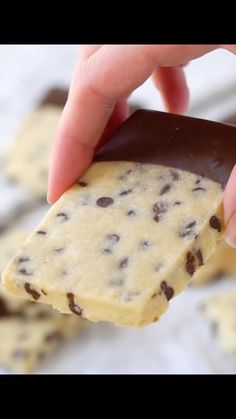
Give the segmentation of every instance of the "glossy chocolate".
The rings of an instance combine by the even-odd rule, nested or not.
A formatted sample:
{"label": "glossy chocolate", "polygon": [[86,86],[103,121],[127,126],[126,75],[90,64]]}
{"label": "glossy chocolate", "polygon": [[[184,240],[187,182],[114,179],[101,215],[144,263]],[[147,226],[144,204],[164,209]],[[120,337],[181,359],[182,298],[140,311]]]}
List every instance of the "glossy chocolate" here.
{"label": "glossy chocolate", "polygon": [[174,167],[204,176],[222,184],[224,186],[236,161],[236,127],[229,125],[195,118],[170,114],[156,111],[138,110],[118,129],[109,141],[98,150],[94,160],[97,161],[130,161],[157,164]]}
{"label": "glossy chocolate", "polygon": [[39,107],[42,107],[46,105],[52,105],[60,107],[64,107],[65,104],[68,96],[68,89],[56,87],[54,87],[49,90],[46,93],[42,98],[39,103]]}

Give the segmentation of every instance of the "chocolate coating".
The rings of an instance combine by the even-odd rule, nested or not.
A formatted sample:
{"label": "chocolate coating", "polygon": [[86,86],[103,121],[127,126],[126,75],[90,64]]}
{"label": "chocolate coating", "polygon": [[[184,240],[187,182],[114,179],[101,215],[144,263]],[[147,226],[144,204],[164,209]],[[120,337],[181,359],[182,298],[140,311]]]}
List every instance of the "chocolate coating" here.
{"label": "chocolate coating", "polygon": [[204,176],[225,186],[231,171],[236,161],[236,127],[229,125],[185,116],[181,116],[157,111],[139,110],[132,114],[114,134],[109,141],[99,149],[95,156],[94,161],[128,161],[158,164],[189,171],[199,175]]}
{"label": "chocolate coating", "polygon": [[39,107],[42,107],[48,105],[52,105],[60,107],[64,107],[68,96],[68,89],[56,87],[52,87],[54,88],[49,89],[46,93],[42,98],[39,103]]}

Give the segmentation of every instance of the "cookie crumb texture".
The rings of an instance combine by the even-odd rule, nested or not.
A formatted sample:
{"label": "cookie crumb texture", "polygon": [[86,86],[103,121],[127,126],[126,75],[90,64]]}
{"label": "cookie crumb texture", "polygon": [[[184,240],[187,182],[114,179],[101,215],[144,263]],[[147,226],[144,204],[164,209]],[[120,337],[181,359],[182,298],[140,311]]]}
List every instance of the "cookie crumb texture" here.
{"label": "cookie crumb texture", "polygon": [[202,309],[203,314],[205,318],[209,325],[212,335],[216,340],[220,348],[223,353],[231,358],[236,362],[236,291],[231,291],[213,297],[207,301],[205,303]]}
{"label": "cookie crumb texture", "polygon": [[25,118],[9,150],[5,163],[5,170],[8,177],[14,181],[22,185],[36,197],[45,197],[47,192],[48,175],[48,171],[50,160],[51,147],[58,123],[62,112],[62,108],[50,105],[46,105],[41,108],[35,110],[29,113]]}
{"label": "cookie crumb texture", "polygon": [[[27,240],[12,262],[8,265],[3,274],[3,284],[10,292],[52,305],[63,313],[73,313],[93,321],[108,321],[125,326],[142,326],[157,320],[167,309],[169,301],[182,290],[215,249],[217,241],[221,238],[223,232],[222,221],[222,187],[217,183],[190,173],[158,165],[124,162],[101,162],[93,164],[76,185],[66,192],[50,210],[36,230]],[[194,190],[196,185],[202,189]],[[41,230],[46,234],[37,234]]]}

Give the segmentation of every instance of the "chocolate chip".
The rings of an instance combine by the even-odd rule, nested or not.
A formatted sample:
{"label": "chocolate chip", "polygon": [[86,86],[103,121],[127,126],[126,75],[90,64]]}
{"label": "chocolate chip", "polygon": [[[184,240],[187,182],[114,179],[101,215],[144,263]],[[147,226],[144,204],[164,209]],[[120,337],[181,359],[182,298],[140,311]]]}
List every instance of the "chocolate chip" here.
{"label": "chocolate chip", "polygon": [[104,248],[106,249],[102,249],[102,254],[111,254],[112,252],[113,251],[109,248]]}
{"label": "chocolate chip", "polygon": [[16,359],[27,358],[29,356],[29,352],[27,350],[23,349],[17,349],[12,353],[12,357]]}
{"label": "chocolate chip", "polygon": [[194,228],[196,225],[196,221],[192,221],[192,222],[185,224],[184,225],[180,227],[179,233],[179,237],[183,238],[188,236],[189,237],[194,237],[196,234],[194,230]]}
{"label": "chocolate chip", "polygon": [[192,189],[193,192],[200,191],[204,191],[205,193],[206,189],[202,187],[196,187]]}
{"label": "chocolate chip", "polygon": [[158,203],[158,202],[153,205],[154,221],[159,222],[162,215],[167,212],[167,204],[160,202],[162,203]]}
{"label": "chocolate chip", "polygon": [[155,272],[159,272],[162,267],[163,267],[163,263],[161,261],[155,268]]}
{"label": "chocolate chip", "polygon": [[67,215],[65,212],[61,212],[56,215],[56,216],[61,218],[63,222],[64,221],[68,221],[69,219],[68,213]]}
{"label": "chocolate chip", "polygon": [[153,319],[153,322],[157,322],[159,319],[160,318],[156,317]]}
{"label": "chocolate chip", "polygon": [[211,228],[215,229],[219,232],[221,232],[221,224],[218,218],[214,215],[210,218],[210,219],[209,223],[211,227]]}
{"label": "chocolate chip", "polygon": [[41,290],[41,291],[46,297],[47,293],[42,289]]}
{"label": "chocolate chip", "polygon": [[126,258],[122,259],[119,263],[119,269],[123,269],[128,267],[128,258]]}
{"label": "chocolate chip", "polygon": [[40,230],[36,232],[38,233],[36,234],[45,235],[47,234],[46,231]]}
{"label": "chocolate chip", "polygon": [[160,285],[161,289],[165,294],[166,297],[168,301],[173,297],[174,293],[174,291],[172,287],[168,286],[167,282],[166,281],[162,281]]}
{"label": "chocolate chip", "polygon": [[62,277],[69,275],[67,274],[69,273],[65,270],[63,270],[60,275]]}
{"label": "chocolate chip", "polygon": [[100,198],[96,201],[97,205],[103,208],[107,207],[113,204],[114,202],[114,200],[110,197],[102,197]]}
{"label": "chocolate chip", "polygon": [[33,273],[28,271],[27,269],[23,268],[19,270],[19,274],[20,273],[23,275],[28,276],[32,276],[33,274]]}
{"label": "chocolate chip", "polygon": [[129,210],[127,213],[128,216],[132,217],[136,215],[136,212],[133,210]]}
{"label": "chocolate chip", "polygon": [[31,259],[28,257],[19,257],[17,261],[19,263],[23,263],[28,261]]}
{"label": "chocolate chip", "polygon": [[112,286],[122,287],[123,286],[125,282],[124,278],[118,278],[113,280],[112,280],[108,283]]}
{"label": "chocolate chip", "polygon": [[171,176],[174,181],[176,181],[180,179],[180,175],[179,174],[177,171],[171,170]]}
{"label": "chocolate chip", "polygon": [[124,174],[122,174],[117,178],[120,180],[126,180],[128,174],[129,175],[132,171],[132,169],[127,170]]}
{"label": "chocolate chip", "polygon": [[146,250],[149,246],[150,248],[151,243],[148,241],[144,240],[140,242],[140,247],[142,250]]}
{"label": "chocolate chip", "polygon": [[159,194],[161,196],[167,193],[171,189],[171,185],[169,184],[168,184],[164,185],[164,186],[161,190]]}
{"label": "chocolate chip", "polygon": [[197,179],[195,182],[195,184],[199,184],[201,181],[201,179]]}
{"label": "chocolate chip", "polygon": [[188,252],[186,256],[186,260],[185,267],[186,271],[192,276],[194,274],[195,270],[195,257],[192,252]]}
{"label": "chocolate chip", "polygon": [[56,248],[55,247],[54,252],[58,253],[62,253],[65,249],[66,248]]}
{"label": "chocolate chip", "polygon": [[31,295],[33,298],[33,299],[37,301],[40,298],[40,294],[34,289],[30,283],[26,283],[25,282],[24,287],[27,293]]}
{"label": "chocolate chip", "polygon": [[202,253],[200,249],[198,249],[196,255],[198,259],[199,263],[199,267],[200,266],[204,265],[204,262]]}
{"label": "chocolate chip", "polygon": [[75,314],[81,316],[83,312],[83,310],[79,305],[75,304],[74,299],[74,294],[72,293],[67,293],[68,305],[71,311]]}
{"label": "chocolate chip", "polygon": [[0,297],[0,317],[6,317],[9,313],[5,302],[3,298]]}
{"label": "chocolate chip", "polygon": [[47,334],[44,339],[46,343],[47,342],[57,342],[62,340],[62,333],[58,330],[59,331],[54,331]]}
{"label": "chocolate chip", "polygon": [[182,204],[183,203],[179,201],[175,201],[174,204],[176,206],[178,206]]}
{"label": "chocolate chip", "polygon": [[114,244],[118,242],[119,242],[120,238],[119,235],[115,234],[111,234],[107,236],[107,238],[108,240],[113,242]]}
{"label": "chocolate chip", "polygon": [[122,191],[119,195],[121,196],[125,196],[131,193],[132,191],[132,189],[130,189]]}
{"label": "chocolate chip", "polygon": [[84,181],[82,181],[82,180],[78,182],[78,185],[82,187],[84,187],[88,186],[88,183]]}

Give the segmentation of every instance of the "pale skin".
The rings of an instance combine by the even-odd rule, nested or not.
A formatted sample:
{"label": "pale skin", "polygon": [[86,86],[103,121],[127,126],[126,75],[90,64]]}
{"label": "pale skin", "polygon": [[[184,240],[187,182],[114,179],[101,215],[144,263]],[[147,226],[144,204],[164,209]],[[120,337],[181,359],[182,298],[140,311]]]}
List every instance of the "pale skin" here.
{"label": "pale skin", "polygon": [[[71,84],[68,98],[56,135],[50,170],[48,196],[48,201],[53,204],[83,173],[88,167],[91,162],[98,143],[110,135],[128,116],[127,97],[151,76],[154,86],[160,91],[167,110],[174,113],[184,113],[188,107],[189,93],[184,73],[184,65],[191,61],[220,48],[226,49],[230,52],[236,54],[236,45],[230,45],[94,45],[89,45],[81,48],[77,66]],[[224,195],[224,211],[226,227],[226,237],[229,244],[236,248],[236,167],[235,165],[228,182]]]}

